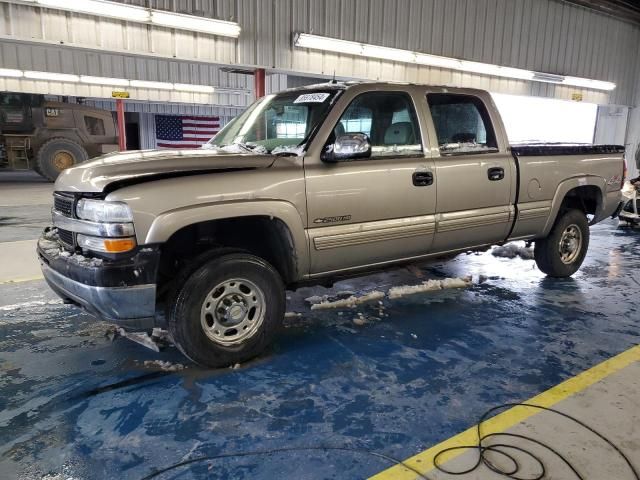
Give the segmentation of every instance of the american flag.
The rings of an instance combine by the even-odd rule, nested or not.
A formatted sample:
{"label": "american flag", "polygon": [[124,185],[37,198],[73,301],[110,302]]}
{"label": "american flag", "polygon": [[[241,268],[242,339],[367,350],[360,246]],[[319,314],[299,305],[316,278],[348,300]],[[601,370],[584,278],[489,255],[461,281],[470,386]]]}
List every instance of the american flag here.
{"label": "american flag", "polygon": [[210,139],[219,131],[220,125],[219,117],[197,116],[189,116],[155,115],[156,133],[156,144],[158,148],[199,148]]}

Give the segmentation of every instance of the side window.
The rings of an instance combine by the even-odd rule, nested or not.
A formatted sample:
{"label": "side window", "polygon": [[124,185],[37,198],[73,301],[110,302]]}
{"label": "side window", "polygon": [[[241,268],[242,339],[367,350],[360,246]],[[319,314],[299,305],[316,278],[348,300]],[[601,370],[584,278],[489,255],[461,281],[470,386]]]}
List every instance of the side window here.
{"label": "side window", "polygon": [[402,93],[373,92],[363,94],[355,98],[345,111],[334,130],[334,138],[349,133],[364,133],[369,137],[372,147],[372,157],[399,156],[412,156],[419,155],[422,151],[420,131],[415,112],[411,99],[408,94]]}
{"label": "side window", "polygon": [[84,120],[87,130],[90,135],[103,136],[105,135],[105,130],[104,123],[103,119],[95,117],[89,116],[85,116]]}
{"label": "side window", "polygon": [[428,94],[427,98],[437,136],[440,153],[444,155],[467,154],[494,152],[498,151],[497,142],[487,109],[480,99],[471,95],[449,94]]}

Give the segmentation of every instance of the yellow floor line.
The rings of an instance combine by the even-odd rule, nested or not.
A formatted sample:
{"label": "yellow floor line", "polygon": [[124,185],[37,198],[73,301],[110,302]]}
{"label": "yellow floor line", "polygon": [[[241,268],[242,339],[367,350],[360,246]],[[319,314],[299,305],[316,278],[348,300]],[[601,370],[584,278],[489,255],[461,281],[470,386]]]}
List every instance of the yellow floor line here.
{"label": "yellow floor line", "polygon": [[[635,362],[640,361],[640,344],[626,351],[589,369],[530,399],[525,402],[542,406],[549,407],[581,391],[612,374]],[[437,453],[447,448],[477,443],[477,425],[466,430],[406,460],[405,463],[420,472],[427,474],[434,469],[433,459]],[[539,412],[539,410],[525,407],[514,407],[486,421],[481,428],[484,433],[505,431]],[[396,465],[373,476],[369,480],[413,480],[419,477],[415,473],[400,465]],[[465,450],[458,450],[442,455],[439,459],[439,464],[451,460],[462,454]]]}
{"label": "yellow floor line", "polygon": [[6,284],[19,283],[40,280],[44,278],[42,275],[38,275],[40,276],[36,276],[27,278],[21,278],[9,280],[0,281],[0,285]]}

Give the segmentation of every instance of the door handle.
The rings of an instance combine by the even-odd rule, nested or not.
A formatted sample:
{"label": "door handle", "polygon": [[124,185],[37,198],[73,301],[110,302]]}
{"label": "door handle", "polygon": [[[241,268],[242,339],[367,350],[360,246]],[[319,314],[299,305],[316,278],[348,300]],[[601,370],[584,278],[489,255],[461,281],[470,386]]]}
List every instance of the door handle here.
{"label": "door handle", "polygon": [[504,179],[505,175],[504,168],[500,167],[494,167],[488,169],[488,179],[491,181],[498,181]]}
{"label": "door handle", "polygon": [[433,173],[426,171],[417,171],[412,174],[412,180],[414,186],[428,186],[433,184]]}

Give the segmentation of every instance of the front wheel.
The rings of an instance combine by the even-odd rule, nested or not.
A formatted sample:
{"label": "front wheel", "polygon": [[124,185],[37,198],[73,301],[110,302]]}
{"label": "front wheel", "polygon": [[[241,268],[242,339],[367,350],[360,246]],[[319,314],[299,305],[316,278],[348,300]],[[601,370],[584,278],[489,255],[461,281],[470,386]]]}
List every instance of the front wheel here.
{"label": "front wheel", "polygon": [[281,326],[286,305],[284,284],[278,272],[268,263],[259,257],[242,253],[234,253],[215,258],[196,270],[187,278],[170,308],[168,321],[169,329],[178,348],[195,363],[208,367],[222,367],[246,361],[260,354],[271,342]]}
{"label": "front wheel", "polygon": [[538,240],[535,244],[534,255],[538,268],[548,276],[563,278],[573,275],[580,267],[587,253],[589,242],[589,228],[587,219],[584,213],[576,209],[570,209],[559,215],[548,236],[544,239]]}

